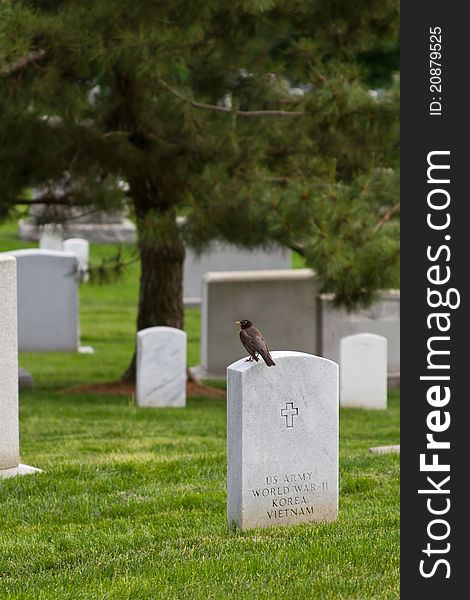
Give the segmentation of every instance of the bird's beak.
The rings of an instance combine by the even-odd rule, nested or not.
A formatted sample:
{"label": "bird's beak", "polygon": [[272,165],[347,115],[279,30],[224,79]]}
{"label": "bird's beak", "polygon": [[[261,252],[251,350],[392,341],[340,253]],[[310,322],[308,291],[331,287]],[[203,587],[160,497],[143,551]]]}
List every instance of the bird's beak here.
{"label": "bird's beak", "polygon": [[240,321],[236,321],[233,323],[238,324],[240,325],[241,322]]}

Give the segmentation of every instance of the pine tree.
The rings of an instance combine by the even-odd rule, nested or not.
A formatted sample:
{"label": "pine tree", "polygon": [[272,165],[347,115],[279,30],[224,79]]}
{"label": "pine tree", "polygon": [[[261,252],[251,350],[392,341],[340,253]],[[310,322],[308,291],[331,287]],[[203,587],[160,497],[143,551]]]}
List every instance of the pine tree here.
{"label": "pine tree", "polygon": [[[280,243],[299,251],[320,276],[325,291],[336,292],[337,302],[352,307],[370,302],[377,290],[398,284],[398,82],[390,80],[382,90],[369,91],[367,54],[382,46],[397,48],[398,2],[389,0],[335,1],[270,0],[201,2],[120,0],[3,0],[0,5],[0,217],[6,218],[18,204],[35,202],[24,197],[24,189],[42,186],[49,191],[42,200],[50,206],[83,206],[113,209],[123,201],[116,182],[123,179],[129,186],[128,197],[137,225],[141,273],[137,329],[163,324],[183,328],[182,282],[185,239],[199,250],[215,238],[250,247]],[[65,176],[71,183],[64,195],[53,192]],[[183,229],[175,220],[180,213],[187,216]],[[126,375],[133,376],[133,361]]]}

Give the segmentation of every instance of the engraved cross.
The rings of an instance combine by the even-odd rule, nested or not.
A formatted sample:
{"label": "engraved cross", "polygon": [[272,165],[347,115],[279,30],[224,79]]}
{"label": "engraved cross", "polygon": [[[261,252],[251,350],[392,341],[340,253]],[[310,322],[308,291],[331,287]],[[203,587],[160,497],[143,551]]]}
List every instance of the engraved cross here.
{"label": "engraved cross", "polygon": [[294,409],[294,406],[292,402],[290,403],[286,403],[286,408],[282,409],[281,412],[281,416],[286,418],[286,427],[293,427],[294,423],[293,421],[293,417],[298,415],[299,410],[296,406]]}

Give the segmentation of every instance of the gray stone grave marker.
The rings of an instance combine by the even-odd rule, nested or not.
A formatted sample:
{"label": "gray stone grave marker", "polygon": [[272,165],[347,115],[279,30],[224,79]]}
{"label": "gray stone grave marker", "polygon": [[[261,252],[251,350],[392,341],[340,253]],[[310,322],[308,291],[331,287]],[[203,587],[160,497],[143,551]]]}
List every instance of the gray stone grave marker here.
{"label": "gray stone grave marker", "polygon": [[336,519],[338,508],[338,365],[330,360],[304,353],[289,351],[272,351],[276,366],[269,368],[261,361],[257,363],[240,360],[230,365],[227,370],[227,448],[228,452],[227,495],[228,521],[243,529],[260,526],[295,524],[312,521],[330,521]]}
{"label": "gray stone grave marker", "polygon": [[221,378],[225,377],[227,367],[240,356],[240,342],[235,321],[245,318],[253,322],[263,333],[270,347],[287,347],[313,354],[317,354],[316,333],[316,301],[319,285],[314,272],[309,269],[289,269],[281,270],[223,272],[205,273],[203,280],[203,301],[201,313],[201,367],[198,372],[202,378]]}
{"label": "gray stone grave marker", "polygon": [[341,341],[340,348],[340,405],[346,407],[354,407],[370,409],[387,409],[387,339],[379,335],[366,333],[344,337]]}
{"label": "gray stone grave marker", "polygon": [[137,405],[147,407],[184,407],[186,403],[186,333],[179,329],[163,326],[147,328],[138,332],[137,337],[137,358],[136,391]]}
{"label": "gray stone grave marker", "polygon": [[286,269],[291,269],[291,253],[282,247],[274,247],[268,250],[260,249],[244,249],[233,245],[217,242],[213,242],[206,251],[201,254],[197,254],[190,247],[186,248],[184,267],[184,277],[183,281],[184,299],[185,305],[201,306],[202,300],[203,278],[206,272],[259,271]]}
{"label": "gray stone grave marker", "polygon": [[36,468],[19,464],[19,427],[18,404],[18,357],[17,334],[17,302],[16,261],[14,257],[0,254],[0,478],[8,477],[20,474],[26,474],[40,471]]}
{"label": "gray stone grave marker", "polygon": [[339,363],[340,355],[340,343],[342,338],[359,333],[372,333],[386,337],[388,341],[388,375],[390,380],[399,382],[400,364],[400,292],[395,290],[388,290],[380,293],[377,300],[369,308],[357,310],[350,313],[345,308],[333,308],[334,295],[330,294],[320,294],[317,300],[317,353]]}
{"label": "gray stone grave marker", "polygon": [[17,261],[18,307],[18,343],[19,351],[77,351],[79,346],[78,284],[77,279],[77,259],[74,254],[49,250],[31,249],[23,249],[2,254],[2,256],[14,256]]}

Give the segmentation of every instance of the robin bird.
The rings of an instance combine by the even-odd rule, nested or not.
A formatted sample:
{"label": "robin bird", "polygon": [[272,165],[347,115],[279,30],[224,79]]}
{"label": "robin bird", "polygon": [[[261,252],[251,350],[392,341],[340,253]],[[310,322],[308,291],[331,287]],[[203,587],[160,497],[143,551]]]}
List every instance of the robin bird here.
{"label": "robin bird", "polygon": [[261,356],[268,367],[275,366],[275,363],[271,356],[267,345],[261,333],[249,320],[244,319],[235,323],[239,324],[241,329],[239,334],[241,342],[251,357],[247,361],[255,360],[257,363],[259,359],[257,355]]}

